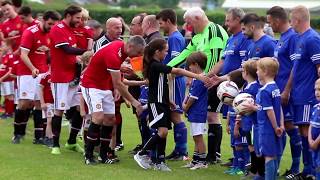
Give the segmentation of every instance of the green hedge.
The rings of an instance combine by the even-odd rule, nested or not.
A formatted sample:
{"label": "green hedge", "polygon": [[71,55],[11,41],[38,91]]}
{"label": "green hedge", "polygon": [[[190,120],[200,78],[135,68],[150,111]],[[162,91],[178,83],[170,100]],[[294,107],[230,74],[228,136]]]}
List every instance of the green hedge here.
{"label": "green hedge", "polygon": [[[123,17],[126,23],[130,23],[132,19],[136,14],[140,13],[145,12],[148,14],[156,14],[161,10],[156,8],[144,9],[110,9],[112,8],[106,9],[102,8],[96,9],[92,9],[88,8],[90,15],[92,18],[97,20],[102,23],[103,23],[109,18],[119,14]],[[222,11],[216,12],[211,11],[206,13],[209,19],[214,22],[222,25],[224,23],[225,15]],[[320,17],[313,17],[311,21],[311,24],[313,28],[320,29]],[[181,25],[184,23],[183,18],[184,11],[182,10],[177,10],[178,24]],[[33,9],[34,13],[38,13],[46,10],[48,9],[36,8]],[[62,14],[63,14],[63,10],[59,9],[61,10],[56,10],[58,11]]]}
{"label": "green hedge", "polygon": [[[132,19],[135,15],[140,13],[145,12],[148,14],[156,14],[161,11],[159,10],[161,9],[146,9],[148,10],[142,9],[120,9],[122,10],[116,9],[108,9],[104,10],[98,9],[88,9],[92,18],[97,20],[102,23],[103,23],[109,18],[119,14],[123,17],[126,23],[130,23]],[[215,22],[221,24],[224,22],[225,15],[223,13],[219,13],[209,12],[207,14],[210,20]],[[183,18],[184,11],[181,10],[177,10],[178,24],[181,25],[184,23]],[[34,14],[40,13],[46,10],[42,9],[34,8],[33,9]],[[56,10],[62,14],[63,14],[63,10],[60,9]]]}

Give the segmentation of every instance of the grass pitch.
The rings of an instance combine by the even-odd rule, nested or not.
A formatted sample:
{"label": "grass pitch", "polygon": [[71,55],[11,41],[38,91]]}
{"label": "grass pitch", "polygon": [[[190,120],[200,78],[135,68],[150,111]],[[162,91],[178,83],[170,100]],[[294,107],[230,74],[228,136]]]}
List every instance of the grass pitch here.
{"label": "grass pitch", "polygon": [[[50,154],[50,149],[42,145],[32,145],[33,131],[33,124],[31,118],[28,125],[26,138],[19,145],[11,144],[11,139],[13,130],[12,119],[6,120],[0,120],[0,179],[6,180],[11,179],[17,180],[18,179],[43,179],[47,180],[54,179],[96,179],[110,179],[119,180],[117,179],[143,180],[156,179],[175,180],[179,179],[184,180],[205,180],[218,178],[224,180],[240,179],[240,176],[230,176],[223,173],[226,168],[219,165],[213,165],[208,168],[194,171],[180,167],[187,162],[167,162],[172,171],[171,173],[167,173],[150,170],[143,170],[137,165],[132,156],[128,154],[128,151],[135,147],[136,144],[140,143],[140,137],[138,132],[136,118],[131,114],[132,110],[122,106],[123,123],[122,138],[125,148],[116,154],[120,157],[120,163],[109,165],[100,164],[96,166],[85,166],[82,154],[71,152],[63,148],[63,146],[67,139],[69,128],[63,127],[60,141],[62,154],[57,156]],[[225,133],[225,126],[223,126],[224,131],[223,135],[222,150],[223,161],[231,157],[232,152],[230,146],[230,136]],[[285,169],[290,167],[291,163],[290,149],[288,144],[281,162],[281,174]],[[173,138],[173,133],[171,130],[169,133],[166,152],[170,153],[174,147]],[[188,134],[188,148],[189,154],[193,154],[193,144],[192,137]]]}

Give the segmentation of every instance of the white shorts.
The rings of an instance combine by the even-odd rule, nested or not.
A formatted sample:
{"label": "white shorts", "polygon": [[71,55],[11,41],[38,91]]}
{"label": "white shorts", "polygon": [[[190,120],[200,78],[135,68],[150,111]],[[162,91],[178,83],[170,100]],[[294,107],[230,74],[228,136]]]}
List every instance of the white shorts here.
{"label": "white shorts", "polygon": [[195,123],[191,122],[190,125],[190,130],[191,136],[203,135],[205,134],[207,130],[206,123]]}
{"label": "white shorts", "polygon": [[43,75],[44,74],[41,74],[35,78],[32,77],[32,75],[27,75],[17,76],[17,80],[18,94],[19,99],[28,100],[40,100],[39,91],[40,91],[39,84]]}
{"label": "white shorts", "polygon": [[94,112],[104,112],[104,114],[115,114],[115,104],[113,94],[114,93],[110,90],[103,90],[92,88],[85,88],[81,86],[81,89],[83,97],[87,105],[89,110],[89,114],[91,114]]}
{"label": "white shorts", "polygon": [[54,109],[57,110],[67,110],[71,108],[72,107],[80,105],[80,95],[79,88],[78,86],[74,87],[69,87],[69,83],[51,83],[51,87],[54,100]]}
{"label": "white shorts", "polygon": [[54,115],[54,108],[53,104],[47,103],[46,102],[47,108],[44,112],[44,110],[42,110],[42,118],[52,118]]}
{"label": "white shorts", "polygon": [[4,96],[10,95],[14,95],[14,81],[9,81],[7,82],[2,82],[0,85],[1,91],[1,95]]}

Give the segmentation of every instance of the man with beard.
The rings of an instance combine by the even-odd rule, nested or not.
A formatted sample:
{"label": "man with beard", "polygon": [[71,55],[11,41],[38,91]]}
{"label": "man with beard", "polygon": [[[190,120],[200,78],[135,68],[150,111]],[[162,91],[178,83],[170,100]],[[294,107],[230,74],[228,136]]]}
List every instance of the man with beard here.
{"label": "man with beard", "polygon": [[25,133],[25,129],[27,124],[28,118],[27,113],[27,109],[33,106],[36,108],[33,110],[34,124],[34,136],[33,144],[42,144],[43,132],[42,112],[41,110],[39,93],[38,85],[41,79],[42,74],[48,72],[48,57],[50,41],[49,36],[49,32],[52,26],[60,19],[60,15],[53,11],[48,11],[44,13],[43,20],[37,24],[30,27],[25,30],[22,36],[21,45],[21,58],[22,62],[18,66],[19,73],[17,78],[18,85],[19,99],[18,108],[16,111],[14,125],[14,134],[13,143],[19,143],[21,138]]}
{"label": "man with beard", "polygon": [[[172,95],[171,100],[175,103],[176,107],[172,110],[171,115],[171,120],[174,125],[174,135],[175,147],[172,153],[165,158],[171,160],[182,160],[188,156],[187,149],[187,128],[184,122],[181,117],[182,113],[183,113],[182,106],[185,96],[186,84],[184,76],[176,76],[172,81],[173,92]],[[185,40],[181,33],[177,30],[177,17],[175,11],[171,9],[163,9],[156,17],[159,23],[160,27],[164,32],[164,33],[168,35],[168,53],[163,61],[164,65],[170,62],[170,60],[178,56],[183,49],[184,49],[186,45]]]}
{"label": "man with beard", "polygon": [[276,41],[269,36],[265,34],[263,30],[265,22],[265,20],[263,17],[259,17],[256,13],[250,13],[245,15],[241,21],[243,28],[244,33],[248,38],[253,40],[253,44],[250,47],[246,58],[244,59],[259,59],[265,57],[273,57],[274,55],[274,49],[276,45]]}
{"label": "man with beard", "polygon": [[[54,107],[55,111],[52,120],[53,146],[51,154],[61,154],[59,140],[61,128],[61,124],[63,112],[75,106],[79,106],[79,101],[78,86],[70,87],[69,84],[75,77],[76,56],[82,54],[87,50],[77,48],[76,44],[77,42],[72,28],[78,27],[81,22],[82,14],[82,8],[71,4],[64,12],[64,19],[59,23],[54,26],[50,32],[50,37],[51,43],[50,47],[51,63],[51,75],[52,89],[54,100]],[[71,128],[68,141],[65,146],[66,148],[74,151],[83,153],[83,149],[76,142],[77,135],[82,125],[82,119],[79,111],[75,111],[72,115],[71,122]]]}

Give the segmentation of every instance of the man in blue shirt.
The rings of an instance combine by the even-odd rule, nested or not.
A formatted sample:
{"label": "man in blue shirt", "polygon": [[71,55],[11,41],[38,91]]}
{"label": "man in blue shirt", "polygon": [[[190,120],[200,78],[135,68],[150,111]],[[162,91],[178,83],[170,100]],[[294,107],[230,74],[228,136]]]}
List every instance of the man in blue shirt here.
{"label": "man in blue shirt", "polygon": [[304,168],[302,172],[302,176],[309,176],[313,174],[314,170],[312,163],[312,159],[308,142],[308,134],[309,122],[311,114],[311,107],[317,103],[315,96],[314,89],[314,84],[317,78],[317,73],[320,66],[320,38],[319,34],[310,27],[310,15],[309,11],[306,7],[302,6],[298,6],[292,9],[291,16],[291,24],[294,30],[298,33],[293,54],[290,56],[293,60],[292,79],[292,87],[290,96],[292,97],[293,103],[293,107],[294,115],[293,119],[295,124],[299,126],[300,131],[302,138],[302,148]]}
{"label": "man in blue shirt", "polygon": [[[182,160],[184,156],[187,156],[187,128],[184,122],[181,117],[183,112],[182,108],[182,104],[185,96],[186,84],[184,76],[176,76],[172,82],[173,91],[172,95],[170,99],[175,103],[176,107],[171,113],[171,119],[174,124],[174,132],[175,148],[171,154],[166,157],[167,159],[172,160]],[[176,21],[177,23],[177,17],[175,11],[171,9],[163,9],[156,17],[160,25],[160,27],[164,32],[164,33],[168,35],[168,53],[163,61],[164,64],[168,64],[173,58],[177,57],[180,53],[186,46],[185,40],[181,33],[178,31]]]}
{"label": "man in blue shirt", "polygon": [[290,169],[285,172],[286,173],[282,176],[291,177],[299,173],[299,169],[301,152],[302,147],[301,144],[301,137],[298,131],[298,128],[293,124],[292,111],[292,102],[289,98],[290,91],[288,87],[289,87],[292,81],[290,75],[293,64],[289,56],[293,53],[295,43],[295,39],[298,34],[290,27],[289,18],[286,12],[283,8],[276,5],[267,11],[267,21],[271,26],[274,32],[281,33],[281,35],[274,52],[274,56],[278,61],[280,65],[279,68],[280,68],[275,80],[280,90],[281,94],[282,108],[284,116],[285,129],[290,138],[290,143],[292,159],[292,164]]}
{"label": "man in blue shirt", "polygon": [[252,13],[250,13],[245,15],[241,22],[243,25],[244,29],[244,33],[249,39],[253,39],[253,43],[249,48],[249,50],[245,59],[245,60],[250,59],[259,59],[265,57],[273,57],[274,55],[274,50],[276,43],[276,41],[269,36],[264,33],[263,31],[264,25],[265,23],[263,19],[256,14]]}

